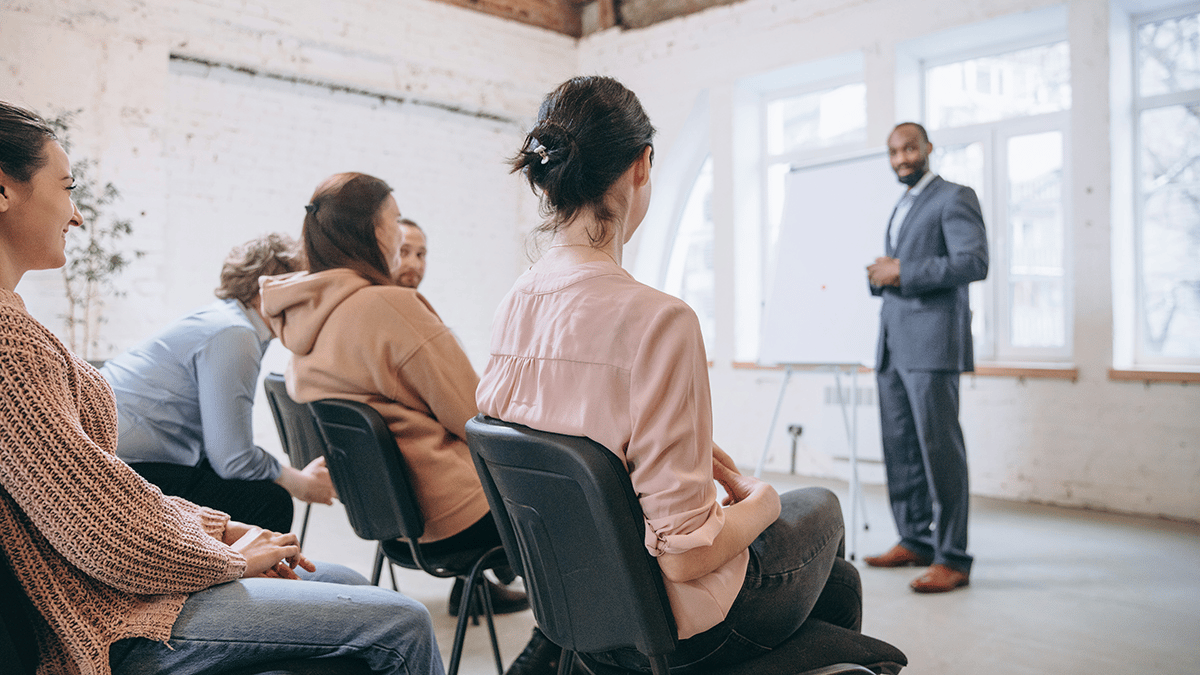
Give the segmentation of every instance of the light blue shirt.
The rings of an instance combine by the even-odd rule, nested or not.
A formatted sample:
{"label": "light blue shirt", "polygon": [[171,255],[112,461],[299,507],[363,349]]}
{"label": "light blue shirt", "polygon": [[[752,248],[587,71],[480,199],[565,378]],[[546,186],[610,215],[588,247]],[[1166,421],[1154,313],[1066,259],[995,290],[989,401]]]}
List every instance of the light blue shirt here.
{"label": "light blue shirt", "polygon": [[169,325],[163,331],[105,364],[101,371],[114,390],[119,416],[118,456],[127,462],[162,462],[196,467],[206,458],[216,473],[224,479],[275,480],[282,470],[276,458],[253,444],[252,409],[262,358],[273,335],[256,311],[235,300],[219,300]]}
{"label": "light blue shirt", "polygon": [[891,250],[895,250],[898,240],[899,232],[916,198],[937,174],[930,170],[923,175],[916,185],[907,190],[901,197],[893,213],[888,229]]}

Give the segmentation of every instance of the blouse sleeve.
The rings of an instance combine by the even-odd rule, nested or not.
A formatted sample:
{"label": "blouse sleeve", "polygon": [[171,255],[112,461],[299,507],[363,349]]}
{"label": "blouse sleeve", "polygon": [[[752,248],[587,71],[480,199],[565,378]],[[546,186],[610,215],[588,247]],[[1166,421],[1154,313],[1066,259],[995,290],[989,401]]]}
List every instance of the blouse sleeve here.
{"label": "blouse sleeve", "polygon": [[679,553],[712,543],[725,522],[712,476],[712,416],[706,357],[699,323],[693,311],[681,302],[671,302],[658,311],[646,327],[630,374],[630,398],[631,438],[626,453],[632,483],[642,505],[646,521],[646,545],[652,554]]}
{"label": "blouse sleeve", "polygon": [[89,575],[115,588],[138,594],[192,592],[241,577],[246,563],[242,556],[218,540],[229,516],[176,498],[168,498],[136,474],[110,451],[101,447],[83,430],[100,418],[115,426],[115,410],[111,392],[97,373],[70,362],[44,344],[23,335],[11,336],[0,355],[0,482],[29,520],[67,561]]}

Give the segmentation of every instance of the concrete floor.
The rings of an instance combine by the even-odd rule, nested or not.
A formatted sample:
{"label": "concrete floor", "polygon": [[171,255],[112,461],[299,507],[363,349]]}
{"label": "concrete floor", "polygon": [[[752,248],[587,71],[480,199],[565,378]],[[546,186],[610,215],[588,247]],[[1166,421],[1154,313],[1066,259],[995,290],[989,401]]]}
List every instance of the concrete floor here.
{"label": "concrete floor", "polygon": [[[894,644],[909,655],[911,675],[955,675],[1114,674],[1194,675],[1200,672],[1200,525],[978,498],[972,502],[970,547],[976,558],[970,587],[940,596],[921,596],[910,592],[906,584],[920,572],[914,569],[878,570],[860,566],[864,588],[864,632]],[[343,563],[369,576],[374,544],[354,537],[340,505],[314,507],[305,549],[310,558]],[[430,610],[447,661],[455,624],[445,607],[452,582],[397,568],[400,590],[424,603]],[[895,535],[882,486],[866,486],[863,499],[870,528],[854,537],[858,557],[883,551],[894,543]],[[496,618],[505,666],[522,650],[534,621],[531,611]],[[489,675],[496,671],[484,625],[468,629],[462,674]],[[846,483],[807,480],[785,475],[766,476],[780,491],[806,484],[822,484],[840,495],[847,520],[850,514]]]}

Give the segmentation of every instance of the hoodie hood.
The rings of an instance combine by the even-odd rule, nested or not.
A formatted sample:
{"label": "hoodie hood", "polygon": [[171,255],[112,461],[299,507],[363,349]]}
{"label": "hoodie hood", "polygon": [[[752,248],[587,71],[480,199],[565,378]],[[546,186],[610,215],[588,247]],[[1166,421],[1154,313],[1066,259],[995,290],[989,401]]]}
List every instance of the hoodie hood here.
{"label": "hoodie hood", "polygon": [[365,287],[370,286],[370,282],[352,270],[341,268],[314,273],[300,272],[260,278],[261,312],[284,347],[295,354],[303,356],[309,354],[328,317],[349,296]]}

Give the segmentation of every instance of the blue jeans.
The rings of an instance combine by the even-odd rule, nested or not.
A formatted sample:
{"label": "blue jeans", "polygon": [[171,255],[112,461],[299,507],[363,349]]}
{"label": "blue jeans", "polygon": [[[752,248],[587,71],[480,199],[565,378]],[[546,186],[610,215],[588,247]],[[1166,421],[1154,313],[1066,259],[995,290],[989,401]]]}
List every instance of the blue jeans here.
{"label": "blue jeans", "polygon": [[297,572],[306,580],[246,579],[218,585],[192,594],[185,603],[166,644],[143,638],[120,639],[110,647],[110,662],[114,675],[201,675],[287,659],[345,656],[363,659],[374,672],[398,675],[444,675],[443,666],[428,610],[418,602],[396,592],[369,585],[362,576],[343,566],[318,563],[317,573]]}
{"label": "blue jeans", "polygon": [[[742,588],[724,621],[704,632],[681,641],[668,659],[672,673],[684,673],[732,665],[760,656],[790,638],[810,616],[854,630],[861,628],[862,594],[858,571],[843,559],[844,523],[837,497],[825,488],[804,488],[781,494],[781,515],[750,545],[750,560]],[[642,672],[651,672],[648,660],[635,649],[627,648],[587,656],[601,663]]]}

